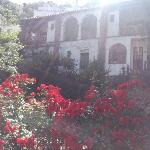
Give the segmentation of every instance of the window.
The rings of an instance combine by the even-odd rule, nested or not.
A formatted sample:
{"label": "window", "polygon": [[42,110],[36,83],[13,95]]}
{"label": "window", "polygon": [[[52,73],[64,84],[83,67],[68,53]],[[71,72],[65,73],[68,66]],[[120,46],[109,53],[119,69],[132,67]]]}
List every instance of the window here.
{"label": "window", "polygon": [[143,67],[143,47],[133,47],[133,69],[136,70],[142,71]]}
{"label": "window", "polygon": [[39,33],[39,39],[38,39],[41,43],[46,42],[47,38],[47,32],[43,32]]}
{"label": "window", "polygon": [[111,16],[110,14],[110,22],[114,22],[115,18],[116,17],[112,14]]}
{"label": "window", "polygon": [[70,58],[71,56],[71,51],[67,51],[67,57]]}
{"label": "window", "polygon": [[64,38],[66,41],[70,41],[77,40],[78,34],[78,24],[77,19],[73,17],[69,17],[66,21],[64,27]]}
{"label": "window", "polygon": [[89,61],[89,53],[80,53],[80,69],[86,69],[88,67]]}
{"label": "window", "polygon": [[126,64],[126,52],[127,54],[126,47],[124,45],[120,44],[116,44],[112,46],[109,51],[109,64]]}
{"label": "window", "polygon": [[51,30],[54,30],[54,23],[52,23],[51,26]]}
{"label": "window", "polygon": [[96,38],[94,37],[96,37],[97,29],[97,20],[96,16],[92,15],[87,15],[83,20],[81,27],[81,35],[82,39]]}
{"label": "window", "polygon": [[147,69],[150,70],[150,55],[147,55]]}

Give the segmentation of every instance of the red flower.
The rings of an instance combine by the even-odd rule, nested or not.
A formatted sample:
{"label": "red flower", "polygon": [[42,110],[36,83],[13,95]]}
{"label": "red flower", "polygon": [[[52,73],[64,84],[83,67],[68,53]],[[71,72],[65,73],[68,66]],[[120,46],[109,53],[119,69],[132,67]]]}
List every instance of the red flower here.
{"label": "red flower", "polygon": [[128,125],[130,121],[129,117],[121,117],[119,120],[119,124],[122,125]]}
{"label": "red flower", "polygon": [[77,137],[67,134],[64,136],[64,139],[65,147],[69,149],[70,150],[81,150],[82,148],[82,144],[79,144],[78,141]]}
{"label": "red flower", "polygon": [[138,87],[143,87],[143,82],[139,80],[132,80],[124,83],[120,83],[122,84],[118,85],[118,89],[127,89],[132,88],[137,86]]}
{"label": "red flower", "polygon": [[17,138],[16,140],[17,144],[21,147],[26,147],[27,146],[28,138]]}
{"label": "red flower", "polygon": [[140,117],[134,117],[133,119],[132,117],[131,124],[135,126],[142,125],[143,121],[144,120]]}
{"label": "red flower", "polygon": [[11,122],[8,120],[7,120],[4,128],[4,132],[9,133],[11,132],[11,126],[10,128]]}
{"label": "red flower", "polygon": [[17,144],[21,147],[32,148],[33,149],[36,143],[35,138],[32,136],[28,138],[17,138],[16,140]]}
{"label": "red flower", "polygon": [[96,87],[93,85],[92,84],[85,94],[84,99],[89,100],[94,100],[95,99],[97,94],[96,93]]}
{"label": "red flower", "polygon": [[60,106],[59,108],[58,104],[52,103],[47,107],[47,113],[50,115],[55,112],[58,112],[60,110]]}
{"label": "red flower", "polygon": [[127,139],[128,133],[126,130],[120,130],[122,129],[118,130],[113,130],[112,133],[112,137],[117,140],[124,140],[126,137]]}
{"label": "red flower", "polygon": [[127,103],[127,108],[130,109],[131,109],[135,108],[136,104],[137,103],[133,100],[129,100],[128,105]]}
{"label": "red flower", "polygon": [[120,147],[121,146],[125,143],[121,140],[117,140],[116,143],[116,145]]}
{"label": "red flower", "polygon": [[90,104],[86,102],[70,102],[67,108],[61,110],[61,113],[65,114],[71,117],[79,116],[79,115],[85,111],[85,108]]}
{"label": "red flower", "polygon": [[0,150],[4,150],[4,146],[5,142],[4,140],[0,139]]}
{"label": "red flower", "polygon": [[38,89],[38,90],[43,89],[47,88],[46,87],[46,85],[45,84],[41,84],[39,88]]}
{"label": "red flower", "polygon": [[32,148],[33,149],[36,144],[35,138],[33,136],[29,138],[28,139],[26,145],[27,148]]}
{"label": "red flower", "polygon": [[13,132],[17,130],[17,126],[15,125],[11,128],[11,132]]}
{"label": "red flower", "polygon": [[4,131],[7,133],[13,132],[17,130],[17,126],[15,124],[12,128],[11,123],[9,120],[7,120],[4,128]]}
{"label": "red flower", "polygon": [[130,141],[133,147],[135,147],[137,140],[137,138],[135,134],[132,134],[130,137]]}
{"label": "red flower", "polygon": [[118,112],[119,111],[115,108],[113,107],[112,106],[111,111],[113,114],[117,114]]}
{"label": "red flower", "polygon": [[112,90],[112,96],[116,99],[121,101],[122,100],[123,101],[127,99],[127,91],[123,90]]}
{"label": "red flower", "polygon": [[126,106],[124,101],[118,100],[116,102],[116,107],[118,111],[122,111]]}

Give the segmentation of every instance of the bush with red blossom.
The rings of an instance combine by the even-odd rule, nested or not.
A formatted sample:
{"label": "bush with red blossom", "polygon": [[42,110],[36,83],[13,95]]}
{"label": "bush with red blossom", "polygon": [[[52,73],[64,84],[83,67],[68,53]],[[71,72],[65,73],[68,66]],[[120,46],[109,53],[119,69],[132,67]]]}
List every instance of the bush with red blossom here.
{"label": "bush with red blossom", "polygon": [[85,149],[90,150],[121,150],[119,149],[128,150],[138,150],[136,149],[148,150],[147,146],[146,146],[149,141],[150,134],[149,127],[150,108],[149,104],[150,96],[149,92],[144,88],[144,84],[140,81],[136,80],[130,81],[117,86],[119,87],[114,90],[109,89],[107,96],[101,97],[95,86],[91,86],[87,92],[83,100],[75,100],[65,99],[61,94],[61,89],[55,86],[42,84],[35,91],[30,93],[26,91],[29,84],[33,84],[37,81],[31,78],[26,74],[16,74],[9,78],[0,85],[0,108],[1,106],[0,145],[1,149],[14,149],[44,150],[48,149],[57,150],[81,150]]}

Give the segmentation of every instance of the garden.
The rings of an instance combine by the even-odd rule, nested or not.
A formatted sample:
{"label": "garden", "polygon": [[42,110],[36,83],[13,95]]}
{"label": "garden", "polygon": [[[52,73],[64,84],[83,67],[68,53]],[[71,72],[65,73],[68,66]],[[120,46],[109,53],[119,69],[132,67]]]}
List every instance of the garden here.
{"label": "garden", "polygon": [[149,102],[150,96],[149,91],[141,80],[132,80],[120,84],[114,89],[108,86],[105,97],[97,87],[91,84],[82,99],[75,99],[73,100],[62,97],[61,90],[59,87],[52,85],[41,84],[33,91],[31,90],[33,86],[37,82],[35,78],[31,78],[28,74],[14,74],[1,83],[0,88],[0,118],[1,122],[0,127],[0,146],[1,150],[6,149],[10,149],[19,150],[23,149],[32,150],[78,150],[122,150],[148,150],[149,146],[149,138],[150,134],[149,127],[150,107]]}
{"label": "garden", "polygon": [[150,89],[140,80],[128,80],[123,74],[123,78],[118,80],[115,84],[111,84],[108,74],[103,65],[98,59],[92,62],[87,69],[79,74],[75,69],[74,60],[66,58],[54,57],[56,55],[46,55],[42,56],[34,55],[32,64],[30,66],[28,74],[27,75],[19,65],[23,62],[23,58],[20,53],[22,46],[18,38],[18,34],[9,32],[0,32],[0,39],[1,40],[0,47],[0,80],[1,78],[0,87],[0,150],[122,150],[149,150],[150,134],[149,126],[150,122]]}
{"label": "garden", "polygon": [[[32,57],[32,63],[28,65],[28,72],[24,71],[23,46],[20,41],[20,33],[12,31],[6,31],[2,29],[0,32],[0,150],[149,150],[150,136],[150,89],[147,85],[150,72],[144,79],[147,81],[127,78],[125,72],[122,76],[112,83],[108,75],[108,71],[106,71],[104,65],[100,60],[96,60],[90,64],[86,70],[80,73],[76,72],[74,60],[67,58],[61,58],[54,54],[49,55],[43,52],[39,55],[34,53]],[[17,25],[21,18],[27,16],[31,17],[30,8],[33,12],[34,4],[24,5],[23,14],[20,15],[20,9],[14,4],[8,1],[2,0],[0,3],[0,17],[2,26]]]}

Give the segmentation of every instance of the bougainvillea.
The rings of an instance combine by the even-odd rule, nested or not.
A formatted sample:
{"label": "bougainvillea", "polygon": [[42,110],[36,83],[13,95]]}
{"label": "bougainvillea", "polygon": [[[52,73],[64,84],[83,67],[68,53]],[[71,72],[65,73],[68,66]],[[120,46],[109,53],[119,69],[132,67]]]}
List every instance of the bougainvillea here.
{"label": "bougainvillea", "polygon": [[16,74],[9,78],[0,85],[0,106],[1,110],[0,117],[1,124],[0,125],[0,149],[15,149],[44,150],[48,149],[57,150],[81,150],[85,149],[90,150],[121,150],[119,149],[128,150],[146,150],[146,143],[148,142],[150,136],[149,127],[149,117],[150,109],[149,103],[150,97],[149,90],[144,88],[144,84],[140,81],[134,80],[118,85],[118,89],[109,89],[106,97],[101,97],[99,93],[93,85],[89,89],[86,93],[83,100],[75,100],[65,99],[61,94],[61,89],[55,86],[42,84],[34,91],[29,90],[30,85],[36,83],[35,79],[31,78],[26,74]]}

